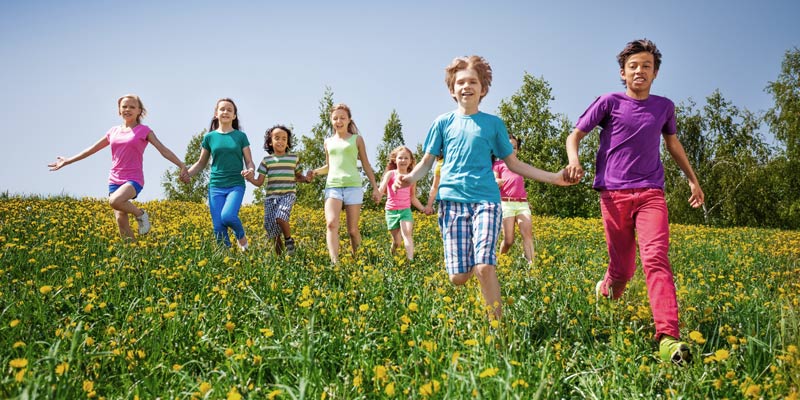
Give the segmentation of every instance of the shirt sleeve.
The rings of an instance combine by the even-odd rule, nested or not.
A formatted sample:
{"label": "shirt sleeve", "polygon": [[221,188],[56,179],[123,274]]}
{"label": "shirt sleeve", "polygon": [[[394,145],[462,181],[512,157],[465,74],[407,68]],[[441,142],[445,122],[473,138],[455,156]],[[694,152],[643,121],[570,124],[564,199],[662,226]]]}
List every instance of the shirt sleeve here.
{"label": "shirt sleeve", "polygon": [[600,96],[589,106],[579,118],[576,124],[576,128],[583,132],[589,132],[595,128],[607,115],[607,106],[604,97]]}

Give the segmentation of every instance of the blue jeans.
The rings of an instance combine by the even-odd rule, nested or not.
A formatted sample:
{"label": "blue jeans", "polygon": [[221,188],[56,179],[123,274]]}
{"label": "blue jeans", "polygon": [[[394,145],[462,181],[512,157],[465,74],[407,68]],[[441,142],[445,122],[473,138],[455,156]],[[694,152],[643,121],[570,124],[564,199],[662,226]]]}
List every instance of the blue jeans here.
{"label": "blue jeans", "polygon": [[215,187],[209,186],[208,191],[208,198],[214,233],[217,242],[223,244],[229,248],[231,244],[228,233],[228,228],[231,228],[234,232],[236,239],[240,239],[245,237],[245,232],[241,221],[238,216],[245,190],[245,186],[222,187]]}

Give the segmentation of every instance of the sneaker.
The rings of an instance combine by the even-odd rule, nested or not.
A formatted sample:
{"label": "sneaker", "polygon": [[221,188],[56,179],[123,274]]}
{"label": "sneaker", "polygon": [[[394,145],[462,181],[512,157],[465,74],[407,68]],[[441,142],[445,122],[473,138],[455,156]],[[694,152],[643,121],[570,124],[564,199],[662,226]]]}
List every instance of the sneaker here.
{"label": "sneaker", "polygon": [[238,247],[242,252],[246,252],[249,244],[246,238],[244,238],[245,240],[244,244],[241,244],[239,240],[236,240]]}
{"label": "sneaker", "polygon": [[143,214],[140,216],[135,218],[138,224],[138,233],[141,235],[147,234],[150,230],[151,226],[147,212],[143,210]]}
{"label": "sneaker", "polygon": [[295,244],[293,238],[289,237],[290,238],[285,238],[284,243],[285,241],[285,247],[288,254],[289,255],[294,255],[295,251]]}
{"label": "sneaker", "polygon": [[602,287],[604,280],[601,280],[596,283],[595,290],[596,297],[599,299],[599,298],[604,297],[608,298],[610,296],[603,295],[602,291]]}
{"label": "sneaker", "polygon": [[684,342],[682,342],[668,335],[664,335],[660,341],[659,348],[660,359],[665,362],[671,362],[677,365],[682,366],[689,364],[692,360],[692,356],[688,345]]}

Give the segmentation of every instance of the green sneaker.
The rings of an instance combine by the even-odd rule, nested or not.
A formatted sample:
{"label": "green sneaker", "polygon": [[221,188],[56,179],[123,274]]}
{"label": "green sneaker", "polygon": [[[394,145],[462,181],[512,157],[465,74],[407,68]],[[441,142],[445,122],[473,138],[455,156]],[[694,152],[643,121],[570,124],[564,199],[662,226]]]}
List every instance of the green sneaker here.
{"label": "green sneaker", "polygon": [[692,360],[692,356],[689,347],[686,343],[665,334],[660,341],[659,350],[660,358],[665,362],[671,362],[677,365],[682,366],[689,364]]}

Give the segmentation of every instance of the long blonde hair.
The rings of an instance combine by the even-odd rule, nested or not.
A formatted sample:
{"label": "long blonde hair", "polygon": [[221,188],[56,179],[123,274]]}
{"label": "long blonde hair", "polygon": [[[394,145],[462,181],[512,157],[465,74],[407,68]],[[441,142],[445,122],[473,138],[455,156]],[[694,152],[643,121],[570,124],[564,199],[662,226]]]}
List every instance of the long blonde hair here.
{"label": "long blonde hair", "polygon": [[347,127],[348,132],[354,135],[358,135],[359,131],[353,119],[352,118],[352,114],[350,108],[346,104],[342,103],[337,104],[332,106],[330,113],[330,117],[336,110],[344,110],[347,114],[350,121]]}

